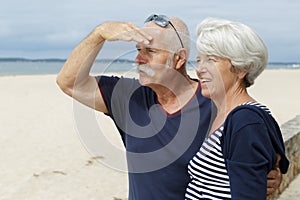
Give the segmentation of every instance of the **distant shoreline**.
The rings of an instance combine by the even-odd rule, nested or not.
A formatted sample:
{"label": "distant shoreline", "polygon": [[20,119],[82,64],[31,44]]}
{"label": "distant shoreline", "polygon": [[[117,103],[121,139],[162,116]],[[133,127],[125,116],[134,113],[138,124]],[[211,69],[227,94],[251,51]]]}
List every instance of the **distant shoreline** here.
{"label": "distant shoreline", "polygon": [[[57,58],[47,58],[33,59],[17,57],[3,57],[5,58],[0,58],[0,62],[66,62],[67,59]],[[126,59],[96,59],[96,62],[105,62],[103,63],[112,62],[132,63],[136,62],[134,60]],[[300,68],[300,62],[294,62],[290,61],[292,62],[269,62],[268,65],[299,65]],[[196,63],[196,61],[188,61],[191,63]]]}
{"label": "distant shoreline", "polygon": [[[16,58],[0,58],[0,76],[23,75],[53,74],[57,74],[61,69],[65,63],[66,59],[49,58],[45,59],[38,59]],[[113,72],[111,73],[120,72],[126,72],[135,71],[136,68],[134,60],[120,59],[97,59],[93,65],[91,72],[96,74],[106,72]],[[276,70],[281,69],[296,70],[300,70],[300,63],[282,63],[268,63],[267,68],[265,69]],[[197,63],[194,61],[189,61],[186,68],[193,71],[197,68]]]}
{"label": "distant shoreline", "polygon": [[[0,62],[66,62],[67,59],[53,58],[47,58],[37,59],[19,58],[0,58]],[[123,62],[134,63],[134,60],[124,59],[97,59],[96,62],[106,62],[104,63],[111,62]]]}

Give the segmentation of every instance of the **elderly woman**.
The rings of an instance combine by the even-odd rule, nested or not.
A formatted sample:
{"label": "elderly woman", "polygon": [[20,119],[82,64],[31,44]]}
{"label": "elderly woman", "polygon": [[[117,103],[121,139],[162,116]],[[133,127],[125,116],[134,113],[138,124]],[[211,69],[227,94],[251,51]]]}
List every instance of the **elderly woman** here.
{"label": "elderly woman", "polygon": [[206,139],[197,153],[189,163],[188,170],[191,178],[185,194],[186,199],[256,199],[266,199],[267,187],[267,174],[275,167],[277,153],[281,156],[279,166],[282,173],[286,173],[289,163],[285,155],[285,148],[280,130],[269,109],[263,104],[258,102],[248,94],[247,87],[251,86],[256,78],[266,68],[268,57],[267,49],[261,38],[249,27],[241,23],[221,19],[207,18],[200,23],[197,28],[197,47],[198,51],[197,60],[197,73],[201,86],[203,96],[211,98],[217,109],[216,115]]}

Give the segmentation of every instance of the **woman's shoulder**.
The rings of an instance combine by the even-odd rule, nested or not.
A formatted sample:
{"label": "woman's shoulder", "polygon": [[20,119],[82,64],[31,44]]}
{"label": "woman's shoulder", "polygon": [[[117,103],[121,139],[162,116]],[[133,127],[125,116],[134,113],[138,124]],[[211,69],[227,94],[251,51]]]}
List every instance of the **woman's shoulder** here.
{"label": "woman's shoulder", "polygon": [[271,111],[270,110],[267,106],[262,103],[258,102],[248,102],[241,104],[237,107],[235,108],[240,110],[243,109],[249,110],[256,111],[269,114],[270,115],[271,115]]}
{"label": "woman's shoulder", "polygon": [[232,110],[227,117],[225,124],[231,123],[235,125],[236,126],[243,126],[253,124],[261,124],[266,123],[267,118],[268,120],[272,119],[272,121],[273,121],[270,109],[268,107],[261,103],[255,102],[248,102],[246,103],[241,104]]}

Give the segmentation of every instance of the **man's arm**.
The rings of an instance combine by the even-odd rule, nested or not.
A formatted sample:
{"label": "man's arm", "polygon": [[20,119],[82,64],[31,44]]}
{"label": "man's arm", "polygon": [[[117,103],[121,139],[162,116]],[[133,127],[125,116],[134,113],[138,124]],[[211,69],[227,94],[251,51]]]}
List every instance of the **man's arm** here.
{"label": "man's arm", "polygon": [[98,110],[102,112],[107,112],[107,109],[102,98],[95,78],[89,75],[91,68],[96,57],[102,47],[105,40],[103,37],[99,36],[93,31],[90,35],[85,38],[73,51],[59,73],[56,80],[58,85],[62,90],[63,92],[77,100],[82,103],[90,107]]}
{"label": "man's arm", "polygon": [[90,70],[95,60],[105,41],[114,41],[119,40],[141,42],[148,44],[151,37],[132,23],[118,22],[106,22],[97,27],[74,49],[59,73],[56,80],[58,85],[62,90],[63,92],[84,104],[92,108],[102,112],[107,113],[108,111],[105,104],[97,83],[96,78],[90,75]]}

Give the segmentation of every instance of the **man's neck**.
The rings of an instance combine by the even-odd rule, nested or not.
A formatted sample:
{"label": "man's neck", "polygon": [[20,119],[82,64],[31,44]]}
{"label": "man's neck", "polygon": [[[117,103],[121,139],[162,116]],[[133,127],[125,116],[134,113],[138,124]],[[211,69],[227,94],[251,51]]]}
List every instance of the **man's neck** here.
{"label": "man's neck", "polygon": [[156,92],[158,101],[162,107],[167,113],[171,114],[176,112],[182,109],[190,100],[195,94],[196,91],[198,87],[198,82],[194,81],[188,77],[183,81],[178,81],[173,83],[169,88],[160,86],[159,87],[155,87],[152,89]]}

